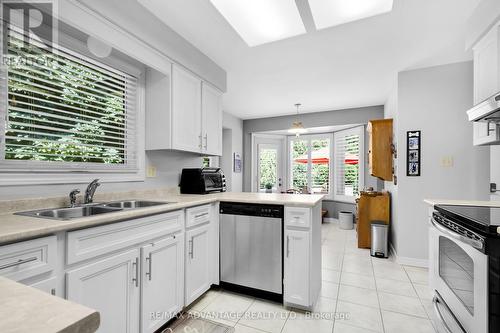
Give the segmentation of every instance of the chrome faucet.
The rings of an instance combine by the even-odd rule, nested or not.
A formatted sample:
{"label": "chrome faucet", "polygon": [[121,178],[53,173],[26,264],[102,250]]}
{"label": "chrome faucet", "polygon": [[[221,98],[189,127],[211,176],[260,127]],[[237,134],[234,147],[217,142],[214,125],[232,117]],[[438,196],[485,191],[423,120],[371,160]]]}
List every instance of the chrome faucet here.
{"label": "chrome faucet", "polygon": [[93,197],[98,186],[100,186],[99,179],[95,179],[89,184],[85,192],[85,198],[84,203],[87,204],[92,203],[93,201]]}
{"label": "chrome faucet", "polygon": [[80,192],[80,190],[79,189],[75,189],[71,191],[69,195],[70,201],[70,207],[73,208],[76,206],[76,197]]}

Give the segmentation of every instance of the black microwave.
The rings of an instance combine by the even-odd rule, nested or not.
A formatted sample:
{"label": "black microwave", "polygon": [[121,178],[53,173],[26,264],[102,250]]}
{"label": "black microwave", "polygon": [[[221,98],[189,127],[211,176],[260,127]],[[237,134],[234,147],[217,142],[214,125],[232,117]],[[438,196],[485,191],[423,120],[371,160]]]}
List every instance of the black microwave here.
{"label": "black microwave", "polygon": [[226,192],[226,183],[224,175],[220,168],[188,168],[182,170],[180,185],[180,194],[205,194],[217,192]]}

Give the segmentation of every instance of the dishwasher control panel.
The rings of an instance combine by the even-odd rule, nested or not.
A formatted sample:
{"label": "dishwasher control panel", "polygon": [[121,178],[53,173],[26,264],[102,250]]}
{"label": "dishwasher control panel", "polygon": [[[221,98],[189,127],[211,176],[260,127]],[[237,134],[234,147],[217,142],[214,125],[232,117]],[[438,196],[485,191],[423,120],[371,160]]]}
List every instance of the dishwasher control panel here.
{"label": "dishwasher control panel", "polygon": [[253,204],[249,203],[242,203],[222,202],[220,205],[220,213],[223,214],[240,215],[255,216],[266,217],[279,218],[283,218],[284,210],[284,206],[278,205]]}

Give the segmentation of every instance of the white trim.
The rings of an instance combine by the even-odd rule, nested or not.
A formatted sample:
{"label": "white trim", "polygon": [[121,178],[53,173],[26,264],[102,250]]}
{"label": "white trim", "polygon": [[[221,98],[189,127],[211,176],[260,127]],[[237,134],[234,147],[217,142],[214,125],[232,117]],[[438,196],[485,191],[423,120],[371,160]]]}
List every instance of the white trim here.
{"label": "white trim", "polygon": [[339,223],[339,220],[335,218],[328,217],[324,217],[323,220],[324,223]]}
{"label": "white trim", "polygon": [[89,171],[67,171],[63,172],[55,170],[45,172],[41,171],[37,172],[10,172],[0,171],[0,186],[58,184],[67,184],[86,183],[95,178],[99,178],[102,183],[111,182],[145,181],[145,82],[145,75],[141,75],[138,79],[136,112],[137,117],[136,122],[137,129],[136,146],[137,152],[137,172],[121,173],[119,170],[110,172],[100,171],[93,172]]}
{"label": "white trim", "polygon": [[391,254],[395,259],[397,263],[401,265],[418,267],[425,268],[429,268],[429,260],[427,259],[421,259],[406,257],[402,257],[398,256],[396,251],[392,243],[390,243],[390,250]]}

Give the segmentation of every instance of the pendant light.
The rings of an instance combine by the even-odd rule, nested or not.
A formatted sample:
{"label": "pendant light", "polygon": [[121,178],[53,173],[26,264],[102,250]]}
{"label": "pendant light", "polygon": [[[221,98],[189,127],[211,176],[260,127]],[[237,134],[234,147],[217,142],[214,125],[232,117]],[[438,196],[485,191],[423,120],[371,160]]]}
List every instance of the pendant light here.
{"label": "pendant light", "polygon": [[297,120],[293,122],[292,126],[291,127],[288,131],[289,133],[294,134],[298,137],[302,134],[306,133],[307,131],[303,125],[301,121],[299,121],[299,107],[302,105],[299,103],[295,104],[295,105],[297,113]]}

